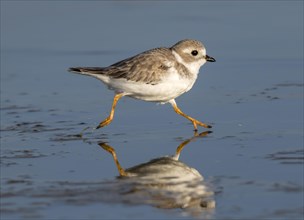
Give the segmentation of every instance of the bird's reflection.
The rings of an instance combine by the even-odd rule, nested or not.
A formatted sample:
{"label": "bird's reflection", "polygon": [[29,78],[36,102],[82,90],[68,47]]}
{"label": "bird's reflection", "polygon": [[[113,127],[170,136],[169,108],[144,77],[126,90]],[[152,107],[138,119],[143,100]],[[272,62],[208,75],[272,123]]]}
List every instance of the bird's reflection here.
{"label": "bird's reflection", "polygon": [[189,210],[193,214],[198,214],[207,210],[212,210],[215,206],[215,202],[212,197],[213,193],[203,181],[203,176],[196,170],[179,161],[179,157],[185,146],[198,137],[203,137],[212,132],[207,131],[196,135],[180,144],[177,148],[175,154],[172,156],[166,156],[150,160],[149,162],[140,164],[127,169],[124,169],[120,164],[115,151],[113,147],[105,143],[98,143],[101,147],[112,155],[119,172],[117,179],[118,182],[121,187],[120,191],[122,201],[125,203],[149,204],[159,208],[181,208]]}

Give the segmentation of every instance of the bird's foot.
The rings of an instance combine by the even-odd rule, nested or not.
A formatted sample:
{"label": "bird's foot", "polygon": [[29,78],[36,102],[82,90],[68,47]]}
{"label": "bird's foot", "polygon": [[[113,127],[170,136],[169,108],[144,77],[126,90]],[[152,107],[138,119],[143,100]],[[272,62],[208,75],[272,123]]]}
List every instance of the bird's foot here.
{"label": "bird's foot", "polygon": [[113,118],[109,117],[104,120],[105,121],[100,122],[100,124],[95,128],[98,129],[104,127],[110,124]]}

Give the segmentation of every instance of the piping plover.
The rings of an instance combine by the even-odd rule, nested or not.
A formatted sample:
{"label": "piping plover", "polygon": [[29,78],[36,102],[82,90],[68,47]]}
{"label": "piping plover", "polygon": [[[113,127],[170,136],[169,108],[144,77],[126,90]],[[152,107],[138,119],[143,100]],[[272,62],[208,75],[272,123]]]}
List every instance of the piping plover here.
{"label": "piping plover", "polygon": [[211,126],[201,122],[187,115],[179,109],[174,99],[190,90],[197,78],[201,66],[207,62],[215,62],[214,58],[207,55],[206,50],[203,44],[196,40],[186,39],[178,42],[170,48],[163,47],[152,49],[113,64],[107,67],[75,67],[69,68],[69,71],[81,74],[92,76],[100,80],[108,86],[108,88],[114,90],[115,94],[110,113],[110,115],[97,126],[97,129],[109,125],[113,119],[116,105],[120,98],[127,96],[146,101],[165,103],[170,103],[173,107],[176,113],[186,118],[192,122],[196,132],[197,130],[197,125],[207,128],[211,128]]}

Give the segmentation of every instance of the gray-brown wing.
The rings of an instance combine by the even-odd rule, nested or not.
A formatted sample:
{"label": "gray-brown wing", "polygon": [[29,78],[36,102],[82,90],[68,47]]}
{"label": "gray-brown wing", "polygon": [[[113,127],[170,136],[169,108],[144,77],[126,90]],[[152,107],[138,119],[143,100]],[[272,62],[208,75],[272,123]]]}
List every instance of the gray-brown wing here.
{"label": "gray-brown wing", "polygon": [[160,82],[162,78],[168,73],[168,70],[174,66],[175,57],[171,53],[170,49],[166,48],[157,48],[145,52],[130,58],[123,60],[112,65],[106,68],[101,69],[100,74],[107,75],[112,78],[124,78],[131,81],[139,82],[143,82],[149,84],[156,84]]}

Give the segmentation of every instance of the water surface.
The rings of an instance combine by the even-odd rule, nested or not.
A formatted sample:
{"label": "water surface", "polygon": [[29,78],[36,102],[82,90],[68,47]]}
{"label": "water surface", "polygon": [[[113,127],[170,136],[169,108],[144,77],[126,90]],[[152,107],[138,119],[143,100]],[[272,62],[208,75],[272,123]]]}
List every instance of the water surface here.
{"label": "water surface", "polygon": [[[28,218],[51,219],[165,219],[187,218],[236,219],[299,219],[303,217],[303,1],[274,1],[242,2],[238,1],[170,2],[121,2],[77,1],[73,2],[1,1],[1,210],[1,219]],[[192,124],[175,113],[170,105],[160,105],[124,98],[118,104],[114,121],[110,126],[97,130],[92,129],[109,113],[113,94],[96,79],[72,74],[65,71],[72,66],[105,66],[153,47],[170,46],[183,38],[194,38],[204,42],[208,55],[215,57],[218,62],[206,64],[201,70],[199,77],[191,91],[176,99],[180,108],[193,117],[213,125],[212,133],[189,143],[180,155],[179,161],[196,170],[203,178],[197,186],[206,186],[211,193],[211,199],[215,201],[215,208],[190,211],[182,207],[156,207],[144,194],[126,198],[116,192],[125,189],[116,178],[119,174],[111,156],[97,144],[105,142],[114,148],[122,167],[127,168],[167,155],[172,155],[179,145],[193,136]],[[192,196],[201,197],[199,193]]]}

